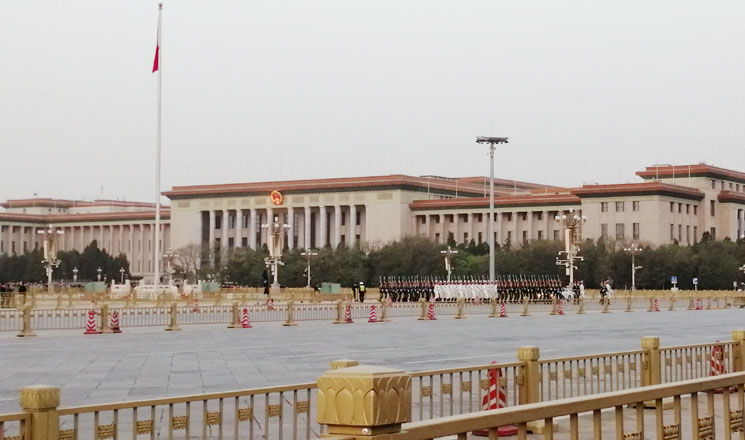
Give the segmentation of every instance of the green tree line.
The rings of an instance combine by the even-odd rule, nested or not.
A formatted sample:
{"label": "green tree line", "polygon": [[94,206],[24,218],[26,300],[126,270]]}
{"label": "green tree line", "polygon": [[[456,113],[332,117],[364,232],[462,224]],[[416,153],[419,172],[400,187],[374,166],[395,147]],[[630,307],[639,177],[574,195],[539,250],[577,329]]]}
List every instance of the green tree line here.
{"label": "green tree line", "polygon": [[[420,237],[409,237],[365,253],[361,248],[329,247],[317,250],[318,255],[311,258],[312,283],[333,282],[346,286],[362,281],[371,286],[378,286],[380,277],[391,276],[403,277],[412,275],[445,277],[446,273],[441,252],[448,247]],[[692,246],[667,245],[656,248],[645,247],[635,260],[636,266],[643,266],[636,272],[636,285],[638,289],[670,289],[672,276],[677,276],[679,288],[692,289],[694,277],[699,279],[699,289],[732,289],[734,281],[743,282],[743,274],[739,269],[745,262],[745,242],[714,241],[706,238]],[[611,279],[616,289],[631,288],[631,256],[625,253],[620,243],[588,240],[580,244],[580,255],[584,258],[578,265],[574,280],[583,280],[587,288],[597,288],[602,280]],[[542,240],[530,242],[520,247],[497,247],[495,255],[497,275],[555,275],[568,282],[563,266],[556,266],[556,257],[563,248],[562,242]],[[204,280],[209,275],[218,280],[249,286],[261,286],[264,259],[269,255],[265,247],[257,250],[242,248],[231,252],[226,261],[213,268],[202,263],[198,276]],[[466,245],[449,244],[459,252],[452,257],[453,277],[485,277],[488,273],[488,246],[484,243],[476,245],[473,241]],[[299,248],[283,252],[284,265],[280,267],[279,280],[282,285],[292,287],[306,286],[305,272],[307,260]],[[174,262],[177,276],[192,279],[196,277],[189,265],[180,265]]]}
{"label": "green tree line", "polygon": [[[97,281],[98,268],[102,268],[101,279],[120,280],[120,269],[125,268],[125,277],[130,278],[129,263],[124,253],[115,257],[98,248],[97,241],[94,241],[84,249],[82,253],[76,250],[58,252],[57,257],[60,261],[60,265],[54,269],[53,276],[55,280],[63,279],[68,281],[73,279],[73,269],[78,268],[78,281]],[[46,282],[46,272],[42,263],[43,253],[40,249],[20,255],[0,255],[0,283],[15,282]]]}

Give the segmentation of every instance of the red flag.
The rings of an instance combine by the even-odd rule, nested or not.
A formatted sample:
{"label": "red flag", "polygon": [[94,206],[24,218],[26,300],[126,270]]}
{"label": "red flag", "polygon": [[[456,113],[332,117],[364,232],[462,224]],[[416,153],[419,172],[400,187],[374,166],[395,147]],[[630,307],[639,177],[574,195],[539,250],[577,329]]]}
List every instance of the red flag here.
{"label": "red flag", "polygon": [[152,72],[156,72],[158,70],[159,66],[159,61],[158,57],[159,51],[159,46],[156,42],[156,49],[154,61],[153,68]]}

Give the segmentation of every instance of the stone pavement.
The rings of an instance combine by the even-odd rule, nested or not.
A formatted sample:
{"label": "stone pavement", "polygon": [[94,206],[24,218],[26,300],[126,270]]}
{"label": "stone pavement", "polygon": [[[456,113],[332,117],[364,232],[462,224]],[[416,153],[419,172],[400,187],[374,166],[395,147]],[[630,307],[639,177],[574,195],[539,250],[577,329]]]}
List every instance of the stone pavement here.
{"label": "stone pavement", "polygon": [[333,325],[328,322],[299,322],[297,327],[283,327],[278,323],[255,324],[253,329],[227,329],[224,324],[184,326],[183,332],[169,333],[159,327],[127,328],[120,335],[83,335],[81,330],[37,331],[37,338],[21,339],[10,333],[0,333],[0,413],[18,410],[18,390],[24,386],[40,383],[62,387],[62,406],[140,399],[315,381],[333,359],[350,358],[366,363],[400,368],[411,371],[515,360],[518,345],[540,346],[542,358],[636,349],[640,348],[640,337],[647,335],[659,336],[663,346],[711,342],[717,339],[730,340],[730,330],[743,327],[745,311],[738,309],[703,311],[589,313],[585,315],[509,317],[505,319],[490,319],[484,316],[470,316],[462,321],[442,316],[436,321],[418,321],[414,318],[394,318],[391,322],[371,324],[360,320],[351,325]]}

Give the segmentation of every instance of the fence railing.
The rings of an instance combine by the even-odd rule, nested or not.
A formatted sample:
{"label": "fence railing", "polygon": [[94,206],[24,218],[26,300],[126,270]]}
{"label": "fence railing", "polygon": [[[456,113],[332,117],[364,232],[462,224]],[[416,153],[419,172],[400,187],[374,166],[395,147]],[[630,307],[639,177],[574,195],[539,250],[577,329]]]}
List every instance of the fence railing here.
{"label": "fence railing", "polygon": [[[287,322],[291,317],[295,322],[317,320],[337,321],[339,303],[345,308],[347,303],[335,302],[276,302],[271,305],[264,302],[244,302],[234,301],[202,306],[196,301],[188,305],[168,304],[129,304],[105,303],[93,306],[97,320],[110,318],[113,311],[117,312],[121,328],[145,326],[168,326],[172,320],[171,313],[176,313],[175,322],[185,325],[233,323],[236,317],[245,311],[250,322]],[[350,303],[349,308],[353,320],[368,319],[373,306],[379,318],[384,313],[387,318],[417,317],[427,320],[430,305],[435,317],[461,317],[469,315],[486,315],[490,317],[498,317],[503,307],[507,316],[528,316],[532,314],[546,314],[557,315],[644,310],[653,312],[676,310],[674,299],[648,299],[626,297],[602,301],[594,300],[559,301],[555,300],[512,302],[483,301],[479,302],[461,300],[454,301],[388,303],[375,301],[363,303]],[[61,306],[53,308],[35,308],[29,307],[0,309],[0,331],[21,330],[27,336],[33,336],[32,329],[42,330],[63,329],[85,329],[90,308]],[[724,308],[732,306],[734,297],[721,300],[708,300],[699,309]],[[695,309],[693,299],[686,301],[677,301],[678,309]],[[681,370],[677,377],[686,378]],[[108,313],[101,312],[104,307],[108,308]],[[24,314],[28,315],[24,324]],[[674,362],[682,362],[679,357]],[[670,374],[675,374],[674,367]]]}
{"label": "fence railing", "polygon": [[[35,385],[21,390],[21,404],[24,412],[0,415],[0,440],[45,440],[108,439],[108,438],[314,438],[323,434],[330,411],[356,411],[356,407],[383,396],[385,387],[395,382],[386,371],[391,371],[375,367],[370,372],[362,368],[364,379],[352,380],[347,375],[355,369],[340,372],[336,385],[322,385],[321,377],[318,382],[224,392],[85,406],[59,408],[59,388]],[[686,381],[709,380],[706,376],[745,372],[745,330],[733,330],[733,341],[660,348],[658,337],[642,337],[642,350],[542,359],[538,347],[519,347],[516,362],[438,369],[404,374],[408,383],[404,390],[394,390],[397,397],[407,391],[406,408],[400,408],[408,417],[405,421],[436,421],[436,424],[412,425],[418,430],[418,426],[436,426],[438,435],[448,435],[450,427],[441,432],[439,422],[483,410],[484,400],[489,400],[497,387],[505,408],[523,408],[537,403],[574,402],[604,393],[607,396],[632,395],[627,394],[651,385],[677,386],[676,376],[667,374],[667,358],[672,365],[685,365],[689,372]],[[347,393],[336,388],[377,384],[373,396],[368,391]],[[46,420],[46,432],[53,426],[54,435],[36,437],[37,420]],[[535,416],[518,413],[529,418],[514,423],[524,423],[539,419],[550,427],[549,416]],[[331,369],[356,365],[354,361],[335,361]],[[342,393],[348,397],[330,407],[329,400]],[[710,370],[697,358],[710,355]],[[648,402],[636,393],[630,403]],[[564,408],[565,414],[576,415],[584,411]],[[474,420],[485,421],[480,414]],[[608,407],[618,407],[617,401]]]}

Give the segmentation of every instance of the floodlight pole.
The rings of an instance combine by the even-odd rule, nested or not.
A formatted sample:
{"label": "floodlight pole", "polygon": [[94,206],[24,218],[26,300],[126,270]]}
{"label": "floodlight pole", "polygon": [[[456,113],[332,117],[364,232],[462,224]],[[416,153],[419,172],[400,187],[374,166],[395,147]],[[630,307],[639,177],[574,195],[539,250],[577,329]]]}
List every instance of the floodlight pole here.
{"label": "floodlight pole", "polygon": [[480,144],[489,144],[490,168],[490,185],[489,208],[488,234],[489,246],[489,282],[495,282],[495,260],[494,237],[494,159],[495,145],[497,144],[508,143],[508,138],[504,137],[477,137],[476,142]]}

